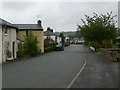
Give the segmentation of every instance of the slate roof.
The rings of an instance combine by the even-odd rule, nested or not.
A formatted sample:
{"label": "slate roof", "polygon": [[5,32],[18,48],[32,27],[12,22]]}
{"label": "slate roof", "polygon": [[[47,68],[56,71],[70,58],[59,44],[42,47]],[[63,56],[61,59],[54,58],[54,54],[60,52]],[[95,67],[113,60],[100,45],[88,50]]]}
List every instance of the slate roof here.
{"label": "slate roof", "polygon": [[5,26],[16,28],[18,28],[16,26],[0,18],[0,25]]}
{"label": "slate roof", "polygon": [[18,30],[43,30],[43,27],[37,24],[13,24],[18,27]]}
{"label": "slate roof", "polygon": [[51,36],[56,35],[54,33],[49,30],[48,30],[44,32],[44,36]]}

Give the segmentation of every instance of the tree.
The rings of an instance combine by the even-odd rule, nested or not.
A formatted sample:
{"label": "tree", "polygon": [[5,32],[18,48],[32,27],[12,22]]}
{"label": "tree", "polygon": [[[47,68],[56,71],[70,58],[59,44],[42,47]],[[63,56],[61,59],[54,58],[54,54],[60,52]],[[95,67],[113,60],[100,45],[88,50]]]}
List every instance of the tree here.
{"label": "tree", "polygon": [[83,25],[77,25],[80,30],[81,30],[81,34],[84,38],[85,40],[89,41],[93,41],[98,42],[101,47],[104,40],[110,40],[115,38],[116,36],[116,30],[115,26],[116,22],[114,19],[116,16],[117,15],[112,16],[112,11],[111,13],[103,14],[105,15],[101,14],[99,15],[95,13],[94,14],[92,17],[85,15],[86,19],[86,20],[85,22],[82,18]]}
{"label": "tree", "polygon": [[29,36],[25,36],[25,50],[27,54],[31,56],[35,56],[39,53],[37,43],[38,45],[37,37],[35,36],[34,35],[31,30],[28,35]]}
{"label": "tree", "polygon": [[20,43],[18,45],[18,49],[19,49],[18,53],[18,57],[21,58],[25,56],[24,44],[23,46],[22,41],[20,41]]}
{"label": "tree", "polygon": [[60,32],[59,37],[61,37],[62,41],[63,46],[65,42],[65,37],[63,33],[61,33]]}

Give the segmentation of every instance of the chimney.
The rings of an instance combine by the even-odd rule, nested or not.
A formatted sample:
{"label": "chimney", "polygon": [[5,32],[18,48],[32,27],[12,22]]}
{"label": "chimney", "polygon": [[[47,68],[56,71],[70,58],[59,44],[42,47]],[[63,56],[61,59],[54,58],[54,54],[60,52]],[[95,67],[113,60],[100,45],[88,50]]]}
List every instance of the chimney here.
{"label": "chimney", "polygon": [[53,29],[51,29],[51,32],[53,32]]}
{"label": "chimney", "polygon": [[54,30],[49,27],[47,27],[47,31],[49,31],[54,32],[52,31]]}
{"label": "chimney", "polygon": [[47,27],[47,31],[50,30],[51,30],[50,27]]}
{"label": "chimney", "polygon": [[38,20],[37,24],[40,26],[43,26],[41,24],[41,20]]}

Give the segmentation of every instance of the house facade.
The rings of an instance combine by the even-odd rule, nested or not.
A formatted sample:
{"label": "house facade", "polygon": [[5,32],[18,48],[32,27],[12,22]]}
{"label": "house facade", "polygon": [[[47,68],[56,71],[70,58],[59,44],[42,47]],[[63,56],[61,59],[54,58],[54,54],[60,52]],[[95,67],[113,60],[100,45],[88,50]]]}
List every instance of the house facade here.
{"label": "house facade", "polygon": [[59,43],[61,42],[61,37],[60,37],[57,35],[53,33],[53,29],[49,29],[51,28],[49,26],[46,31],[44,33],[44,39],[49,38],[53,40],[54,42]]}
{"label": "house facade", "polygon": [[16,39],[16,31],[17,27],[6,21],[0,18],[0,63],[5,62],[7,61],[5,60],[12,60],[17,58],[16,49],[16,44],[17,46]]}
{"label": "house facade", "polygon": [[[0,63],[2,63],[2,25],[0,23]],[[0,22],[1,23],[2,23],[1,19]]]}
{"label": "house facade", "polygon": [[71,42],[70,41],[69,37],[65,37],[65,42],[67,43]]}
{"label": "house facade", "polygon": [[43,28],[41,24],[41,23],[40,19],[37,23],[38,24],[13,24],[16,25],[18,27],[17,34],[17,40],[25,42],[23,41],[25,40],[24,36],[27,36],[30,31],[36,36],[37,36],[38,44],[38,48],[40,52],[41,50],[41,53],[44,53],[44,35]]}

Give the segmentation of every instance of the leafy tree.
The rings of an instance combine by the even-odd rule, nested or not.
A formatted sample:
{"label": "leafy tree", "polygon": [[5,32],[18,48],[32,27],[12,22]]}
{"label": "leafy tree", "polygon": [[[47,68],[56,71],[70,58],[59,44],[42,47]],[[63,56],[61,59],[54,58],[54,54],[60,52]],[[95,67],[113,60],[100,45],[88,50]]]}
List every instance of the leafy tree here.
{"label": "leafy tree", "polygon": [[39,53],[37,43],[38,45],[37,37],[35,36],[34,35],[31,30],[28,35],[29,36],[25,36],[25,49],[27,54],[31,56],[35,56]]}
{"label": "leafy tree", "polygon": [[[44,39],[44,45],[45,49],[47,47],[51,47],[54,46],[52,45],[57,43],[54,43],[54,42],[51,38],[47,37],[48,38]],[[52,41],[53,43],[52,44],[48,42]]]}
{"label": "leafy tree", "polygon": [[83,36],[85,40],[90,41],[94,41],[99,43],[100,44],[100,48],[101,47],[104,40],[110,40],[115,38],[116,36],[116,30],[115,26],[116,22],[114,19],[116,16],[117,15],[112,16],[112,11],[111,13],[103,14],[105,15],[101,14],[99,15],[95,13],[94,14],[92,17],[85,15],[86,19],[86,20],[85,22],[82,18],[83,25],[78,25],[78,27],[81,31],[81,35]]}
{"label": "leafy tree", "polygon": [[63,46],[65,42],[65,37],[63,33],[61,33],[60,32],[59,37],[61,37],[62,41]]}
{"label": "leafy tree", "polygon": [[50,46],[49,42],[51,39],[47,37],[48,38],[44,39],[44,46],[45,48]]}
{"label": "leafy tree", "polygon": [[22,41],[20,41],[20,43],[18,45],[18,50],[19,48],[18,54],[17,54],[19,58],[21,58],[25,56],[24,44],[23,46]]}

